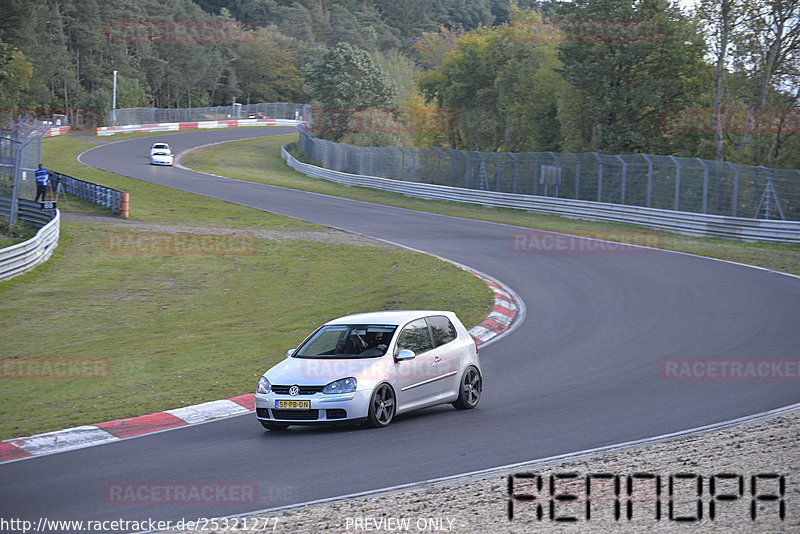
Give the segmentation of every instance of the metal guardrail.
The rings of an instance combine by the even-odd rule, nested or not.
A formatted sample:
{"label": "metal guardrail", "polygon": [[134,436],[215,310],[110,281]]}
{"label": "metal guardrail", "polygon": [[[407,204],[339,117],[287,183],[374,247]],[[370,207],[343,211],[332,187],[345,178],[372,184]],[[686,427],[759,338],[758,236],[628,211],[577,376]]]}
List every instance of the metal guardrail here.
{"label": "metal guardrail", "polygon": [[[41,228],[34,237],[26,241],[0,250],[0,280],[6,280],[23,273],[46,261],[51,255],[58,243],[60,232],[60,213],[57,209],[54,215],[39,209],[37,203],[25,200],[19,200],[19,219]],[[9,215],[11,207],[11,199],[7,197],[0,197],[0,214]]]}
{"label": "metal guardrail", "polygon": [[62,186],[64,192],[79,198],[110,209],[126,218],[128,217],[129,205],[129,194],[125,192],[96,184],[84,181],[62,173],[52,172],[52,179],[54,187]]}
{"label": "metal guardrail", "polygon": [[331,170],[298,161],[283,146],[281,154],[289,166],[310,177],[328,180],[350,186],[356,186],[389,191],[419,198],[451,201],[553,214],[588,219],[636,224],[690,235],[726,237],[752,241],[775,241],[800,243],[800,221],[771,220],[738,218],[597,202],[480,190],[391,179]]}
{"label": "metal guardrail", "polygon": [[327,140],[313,135],[325,132],[392,131],[379,121],[353,122],[353,131],[343,127],[326,129],[327,124],[315,125],[310,108],[303,108],[298,146],[308,163],[343,172],[472,189],[583,201],[588,201],[738,218],[775,219],[800,221],[800,170],[768,168],[695,158],[638,153],[617,155],[595,153],[517,152],[481,152],[439,147],[360,146]]}

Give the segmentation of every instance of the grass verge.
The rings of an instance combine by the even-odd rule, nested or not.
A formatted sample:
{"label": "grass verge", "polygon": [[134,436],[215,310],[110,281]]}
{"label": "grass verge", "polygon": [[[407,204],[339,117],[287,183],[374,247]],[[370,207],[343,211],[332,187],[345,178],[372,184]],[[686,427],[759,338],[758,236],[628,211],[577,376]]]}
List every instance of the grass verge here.
{"label": "grass verge", "polygon": [[33,237],[36,233],[36,229],[21,222],[16,222],[13,226],[9,226],[7,218],[6,220],[0,219],[0,249],[7,247],[23,242]]}
{"label": "grass verge", "polygon": [[[65,202],[60,244],[50,260],[29,273],[0,284],[0,323],[0,440],[147,413],[253,392],[258,376],[320,323],[338,315],[379,309],[440,308],[455,310],[468,327],[478,323],[490,311],[493,296],[485,284],[457,268],[427,255],[386,248],[305,241],[305,231],[325,231],[323,227],[87,168],[75,161],[75,156],[93,144],[66,136],[44,141],[44,162],[51,169],[132,193],[132,221],[122,221],[71,197]],[[221,233],[215,239],[247,243],[230,253],[215,253],[222,249],[152,247],[153,231],[173,227],[184,232],[187,225],[200,234]],[[283,239],[254,238],[247,231],[278,230]],[[119,239],[132,244],[128,247],[114,247]]]}
{"label": "grass verge", "polygon": [[754,265],[792,274],[800,274],[800,244],[748,243],[719,238],[699,238],[670,233],[633,225],[580,220],[508,209],[483,207],[442,201],[419,199],[377,190],[344,186],[323,180],[310,178],[287,167],[280,157],[280,146],[296,140],[296,134],[232,142],[200,148],[182,156],[180,163],[193,169],[234,178],[259,182],[412,209],[507,224],[645,245]]}

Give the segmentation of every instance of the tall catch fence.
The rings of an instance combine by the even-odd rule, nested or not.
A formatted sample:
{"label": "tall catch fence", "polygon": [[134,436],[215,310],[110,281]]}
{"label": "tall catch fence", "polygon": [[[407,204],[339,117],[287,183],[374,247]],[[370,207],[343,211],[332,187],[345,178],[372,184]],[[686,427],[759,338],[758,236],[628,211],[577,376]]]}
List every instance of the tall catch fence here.
{"label": "tall catch fence", "polygon": [[41,140],[44,134],[48,131],[49,127],[39,121],[26,116],[17,122],[4,125],[0,131],[0,196],[8,197],[10,203],[8,213],[9,223],[14,224],[17,219],[19,207],[18,200],[22,198],[27,199],[34,199],[36,194],[35,171],[41,160]]}
{"label": "tall catch fence", "polygon": [[197,108],[123,108],[109,111],[109,125],[116,126],[163,123],[229,120],[247,119],[251,118],[296,120],[300,115],[303,104],[289,103],[258,103],[254,104],[235,104],[228,106]]}
{"label": "tall catch fence", "polygon": [[[566,153],[544,152],[509,153],[467,151],[436,147],[430,148],[369,147],[346,145],[313,137],[306,125],[300,125],[299,148],[308,162],[335,171],[478,190],[597,202],[730,217],[800,221],[800,171],[750,166],[692,158],[643,154],[609,155],[594,153]],[[306,124],[311,124],[310,116],[305,115]]]}

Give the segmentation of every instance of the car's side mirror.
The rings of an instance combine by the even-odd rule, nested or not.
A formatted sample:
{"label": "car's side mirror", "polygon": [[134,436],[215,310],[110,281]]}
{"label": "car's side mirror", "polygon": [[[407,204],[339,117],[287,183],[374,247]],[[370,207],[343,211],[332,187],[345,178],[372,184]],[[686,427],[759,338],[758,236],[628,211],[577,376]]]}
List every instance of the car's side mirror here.
{"label": "car's side mirror", "polygon": [[414,358],[415,358],[415,353],[412,351],[407,349],[403,349],[398,352],[396,359],[400,361],[405,360],[410,360]]}
{"label": "car's side mirror", "polygon": [[294,353],[296,349],[291,349],[287,351],[286,356],[287,358],[291,357]]}

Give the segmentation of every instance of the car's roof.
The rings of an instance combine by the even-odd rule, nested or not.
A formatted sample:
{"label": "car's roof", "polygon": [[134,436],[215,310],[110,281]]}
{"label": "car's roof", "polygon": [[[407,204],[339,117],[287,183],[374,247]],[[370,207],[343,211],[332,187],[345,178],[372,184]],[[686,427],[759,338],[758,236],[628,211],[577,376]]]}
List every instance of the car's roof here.
{"label": "car's roof", "polygon": [[159,142],[153,144],[153,147],[167,147],[168,145],[167,143]]}
{"label": "car's roof", "polygon": [[399,310],[397,311],[381,311],[355,314],[342,317],[330,321],[325,324],[379,324],[400,325],[417,318],[435,315],[439,315],[454,316],[453,312],[448,311],[426,310]]}

